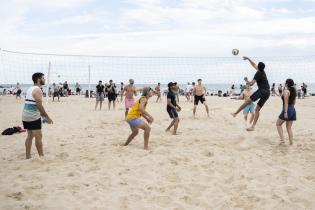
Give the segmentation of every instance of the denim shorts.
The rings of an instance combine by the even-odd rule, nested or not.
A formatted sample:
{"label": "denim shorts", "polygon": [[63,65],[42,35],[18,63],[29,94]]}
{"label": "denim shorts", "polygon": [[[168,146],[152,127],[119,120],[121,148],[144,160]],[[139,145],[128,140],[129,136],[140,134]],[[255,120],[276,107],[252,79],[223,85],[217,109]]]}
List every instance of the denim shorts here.
{"label": "denim shorts", "polygon": [[130,128],[137,128],[143,120],[140,118],[133,118],[135,119],[131,119],[127,120],[127,121],[130,126]]}

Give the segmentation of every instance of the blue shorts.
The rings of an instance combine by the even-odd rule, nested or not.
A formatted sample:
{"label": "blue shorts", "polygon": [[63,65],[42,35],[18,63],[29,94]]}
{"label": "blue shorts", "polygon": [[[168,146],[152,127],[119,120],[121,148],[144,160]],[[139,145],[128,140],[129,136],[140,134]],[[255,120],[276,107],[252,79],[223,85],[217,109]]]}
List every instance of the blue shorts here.
{"label": "blue shorts", "polygon": [[256,107],[254,103],[252,103],[248,105],[243,109],[243,113],[246,114],[247,114],[255,110],[255,106]]}
{"label": "blue shorts", "polygon": [[280,119],[284,121],[296,121],[296,111],[294,106],[290,105],[288,107],[287,115],[288,113],[288,117],[286,120],[284,117],[284,112],[283,110],[279,116],[279,120]]}
{"label": "blue shorts", "polygon": [[137,128],[143,120],[140,118],[133,118],[135,119],[131,119],[127,120],[127,121],[130,126],[130,128]]}

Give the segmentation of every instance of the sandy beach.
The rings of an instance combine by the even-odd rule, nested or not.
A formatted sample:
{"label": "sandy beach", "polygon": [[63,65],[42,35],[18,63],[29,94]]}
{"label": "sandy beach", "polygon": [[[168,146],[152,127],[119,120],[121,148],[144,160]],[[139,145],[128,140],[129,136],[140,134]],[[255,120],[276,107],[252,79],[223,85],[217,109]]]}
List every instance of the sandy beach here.
{"label": "sandy beach", "polygon": [[[26,161],[24,144],[26,133],[17,134],[10,136],[0,136],[0,210],[26,209],[34,210],[121,209],[140,210],[144,209],[191,210],[249,210],[253,209],[272,210],[310,210],[315,209],[315,112],[315,97],[297,101],[296,106],[298,121],[293,124],[294,138],[293,146],[278,146],[279,140],[275,125],[282,103],[280,97],[271,97],[263,109],[256,130],[250,133],[246,132],[242,113],[235,119],[230,114],[243,102],[225,98],[207,97],[211,118],[207,120],[203,106],[197,107],[197,118],[193,120],[192,113],[193,105],[181,97],[182,112],[180,112],[180,123],[177,137],[164,131],[170,122],[166,109],[166,96],[162,103],[155,103],[155,97],[151,99],[147,109],[154,117],[148,151],[143,150],[143,138],[142,133],[127,147],[120,146],[126,139],[130,131],[128,124],[124,121],[124,103],[118,103],[115,111],[108,111],[106,102],[102,111],[94,111],[95,99],[87,99],[82,96],[73,96],[66,98],[61,98],[61,102],[50,102],[44,106],[54,121],[53,125],[43,124],[44,159],[39,158],[33,141],[32,159]],[[17,100],[12,96],[0,96],[0,130],[21,124],[21,114],[24,102]]]}

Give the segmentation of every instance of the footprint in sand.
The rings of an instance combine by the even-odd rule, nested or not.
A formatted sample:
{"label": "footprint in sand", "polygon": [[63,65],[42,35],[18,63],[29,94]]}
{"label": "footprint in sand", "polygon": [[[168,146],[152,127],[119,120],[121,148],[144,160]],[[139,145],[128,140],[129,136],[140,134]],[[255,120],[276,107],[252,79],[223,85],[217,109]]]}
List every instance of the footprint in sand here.
{"label": "footprint in sand", "polygon": [[22,192],[19,192],[15,193],[7,194],[7,197],[9,197],[19,201],[23,198],[23,193]]}

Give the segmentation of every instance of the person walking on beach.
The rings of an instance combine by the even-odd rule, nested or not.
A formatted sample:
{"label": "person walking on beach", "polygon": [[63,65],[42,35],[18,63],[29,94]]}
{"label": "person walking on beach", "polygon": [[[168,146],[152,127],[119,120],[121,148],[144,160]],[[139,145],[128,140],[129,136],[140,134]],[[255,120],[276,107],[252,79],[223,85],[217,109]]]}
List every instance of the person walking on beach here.
{"label": "person walking on beach", "polygon": [[179,123],[179,119],[177,111],[178,112],[182,111],[181,110],[181,108],[178,104],[177,105],[175,91],[176,93],[175,85],[176,87],[175,83],[171,82],[168,85],[167,105],[167,111],[172,121],[166,130],[168,132],[174,125],[174,129],[172,133],[174,136],[175,134],[176,136]]}
{"label": "person walking on beach", "polygon": [[191,98],[190,96],[191,100],[191,103],[195,102],[194,101],[194,97],[195,95],[194,94],[195,82],[192,82],[192,84],[190,88],[190,94]]}
{"label": "person walking on beach", "polygon": [[21,99],[21,95],[22,91],[20,83],[17,83],[16,88],[15,86],[16,94],[16,99],[19,99],[17,98]]}
{"label": "person walking on beach", "polygon": [[282,98],[281,96],[283,105],[281,114],[280,114],[276,123],[277,129],[280,139],[280,145],[284,144],[284,138],[282,126],[284,122],[286,122],[286,126],[289,138],[289,142],[291,146],[293,143],[293,136],[292,127],[293,121],[296,121],[296,112],[295,108],[296,94],[296,90],[294,86],[294,81],[291,79],[287,79],[285,83],[285,87],[284,92]]}
{"label": "person walking on beach", "polygon": [[205,87],[202,83],[202,79],[199,79],[197,80],[198,84],[194,86],[193,94],[194,96],[194,100],[193,115],[195,118],[196,109],[199,103],[199,101],[204,105],[207,113],[207,116],[210,117],[209,114],[209,110],[208,106],[206,102],[205,95],[207,92],[206,88]]}
{"label": "person walking on beach", "polygon": [[174,86],[175,84],[174,89],[174,93],[176,97],[177,102],[179,105],[179,100],[180,88],[178,84],[176,83],[178,82],[174,82]]}
{"label": "person walking on beach", "polygon": [[58,96],[58,103],[59,101],[59,93],[60,89],[59,91],[60,88],[57,84],[53,83],[53,102],[56,96],[57,98]]}
{"label": "person walking on beach", "polygon": [[259,98],[259,100],[255,109],[255,116],[252,124],[250,128],[247,128],[247,131],[254,131],[256,125],[259,118],[260,112],[261,109],[269,98],[270,96],[270,87],[266,74],[264,70],[265,69],[265,65],[263,62],[259,62],[257,66],[251,59],[247,57],[243,57],[244,60],[248,60],[253,67],[256,71],[256,73],[252,81],[249,81],[247,77],[244,78],[246,84],[252,86],[257,82],[258,90],[251,95],[250,98],[245,101],[239,108],[235,113],[232,113],[233,117],[236,117],[239,112],[245,108],[245,107],[253,102],[257,101]]}
{"label": "person walking on beach", "polygon": [[277,92],[276,94],[276,88],[275,90],[276,86],[275,88],[275,83],[273,83],[271,89],[271,95],[274,96],[278,96]]}
{"label": "person walking on beach", "polygon": [[102,108],[102,104],[104,100],[105,94],[105,86],[103,85],[101,80],[100,80],[98,85],[96,87],[96,101],[95,110],[97,110],[98,104],[99,103],[100,103],[100,107],[99,110],[103,109]]}
{"label": "person walking on beach", "polygon": [[68,94],[69,86],[66,80],[63,85],[64,95],[66,97],[68,97]]}
{"label": "person walking on beach", "polygon": [[27,89],[25,100],[25,103],[22,114],[22,120],[24,129],[27,129],[27,137],[25,142],[26,154],[26,159],[31,159],[31,153],[32,141],[35,137],[35,143],[39,156],[44,156],[42,140],[42,136],[41,125],[42,124],[41,117],[44,117],[48,124],[52,124],[53,122],[46,112],[43,106],[42,102],[42,98],[43,92],[42,94],[41,86],[45,84],[44,74],[39,72],[32,74],[32,78],[34,85]]}
{"label": "person walking on beach", "polygon": [[81,88],[79,83],[77,81],[75,85],[76,91],[76,95],[81,95]]}
{"label": "person walking on beach", "polygon": [[123,82],[121,82],[120,85],[120,97],[121,95],[120,99],[121,97],[121,102],[123,102],[123,97],[124,87],[125,87]]}
{"label": "person walking on beach", "polygon": [[156,104],[159,100],[162,101],[161,98],[161,85],[159,82],[155,88],[155,94],[157,95]]}
{"label": "person walking on beach", "polygon": [[129,84],[124,87],[121,93],[121,99],[123,96],[125,92],[125,117],[127,117],[130,107],[131,109],[134,105],[134,96],[136,96],[137,95],[135,86],[134,85],[134,81],[133,79],[129,79]]}
{"label": "person walking on beach", "polygon": [[282,84],[279,84],[278,89],[279,96],[282,96],[283,88]]}
{"label": "person walking on beach", "polygon": [[[148,124],[150,124],[154,121],[154,119],[146,110],[149,98],[151,98],[153,94],[153,90],[149,87],[145,87],[142,91],[142,96],[136,101],[134,105],[131,109],[126,118],[127,122],[129,125],[132,132],[128,137],[127,141],[124,143],[124,147],[125,146],[129,145],[132,140],[138,135],[140,129],[144,130],[144,149],[148,151],[148,146],[151,128],[150,127]],[[145,118],[148,123],[147,125],[147,123],[141,119],[141,117]]]}

